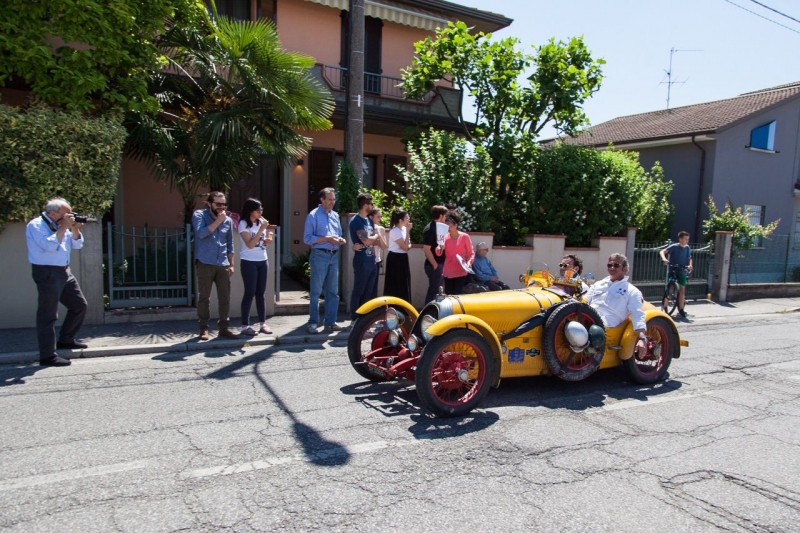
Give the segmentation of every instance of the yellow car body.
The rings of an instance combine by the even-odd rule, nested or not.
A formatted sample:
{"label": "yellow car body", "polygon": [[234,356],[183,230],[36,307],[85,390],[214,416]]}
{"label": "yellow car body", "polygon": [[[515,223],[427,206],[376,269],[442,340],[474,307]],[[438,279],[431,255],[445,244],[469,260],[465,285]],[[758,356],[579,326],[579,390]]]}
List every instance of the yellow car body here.
{"label": "yellow car body", "polygon": [[[351,363],[362,376],[377,381],[399,378],[416,380],[419,397],[438,416],[455,416],[468,412],[479,404],[490,386],[497,387],[503,378],[554,375],[573,382],[584,379],[596,370],[624,365],[633,379],[640,383],[650,383],[663,379],[672,359],[680,357],[680,345],[689,346],[685,341],[680,341],[676,326],[666,313],[646,302],[643,307],[648,326],[648,355],[634,357],[634,348],[638,337],[629,320],[614,328],[603,328],[598,315],[579,297],[585,288],[578,279],[556,279],[545,269],[527,271],[520,279],[526,287],[521,289],[452,296],[441,296],[426,305],[419,314],[408,302],[394,298],[375,298],[357,310],[359,316],[350,335],[348,350]],[[572,346],[565,331],[568,323],[577,321],[598,336],[596,343],[579,350]],[[605,332],[601,349],[598,329],[591,325],[597,326]]]}

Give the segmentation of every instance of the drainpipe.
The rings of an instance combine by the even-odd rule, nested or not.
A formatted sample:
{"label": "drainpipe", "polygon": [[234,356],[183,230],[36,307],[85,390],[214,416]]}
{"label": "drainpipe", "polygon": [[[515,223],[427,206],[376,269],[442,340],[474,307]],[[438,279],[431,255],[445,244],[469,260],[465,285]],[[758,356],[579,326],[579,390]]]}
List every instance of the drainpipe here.
{"label": "drainpipe", "polygon": [[[699,239],[702,232],[702,223],[701,214],[703,202],[703,193],[705,172],[706,152],[696,141],[693,134],[691,141],[701,152],[701,158],[699,180],[697,197],[696,216],[694,238]],[[698,239],[694,242],[700,242]]]}

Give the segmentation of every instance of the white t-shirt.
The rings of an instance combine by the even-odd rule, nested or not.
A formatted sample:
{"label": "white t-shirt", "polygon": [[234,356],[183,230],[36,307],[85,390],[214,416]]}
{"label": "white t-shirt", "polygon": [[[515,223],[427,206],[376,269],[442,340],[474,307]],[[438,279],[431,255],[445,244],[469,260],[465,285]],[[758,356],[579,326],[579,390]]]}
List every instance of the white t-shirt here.
{"label": "white t-shirt", "polygon": [[400,248],[396,241],[399,240],[405,240],[407,233],[407,228],[405,227],[401,228],[396,226],[390,230],[388,240],[388,251],[396,253],[407,253],[407,251]]}
{"label": "white t-shirt", "polygon": [[253,223],[248,229],[246,220],[241,220],[238,227],[238,231],[240,238],[241,247],[240,254],[240,259],[250,261],[263,261],[267,260],[267,253],[265,240],[267,236],[267,229],[262,233],[258,243],[252,248],[248,248],[247,245],[241,235],[242,232],[249,232],[251,238],[257,234],[260,226],[259,222]]}
{"label": "white t-shirt", "polygon": [[[382,248],[376,244],[374,247],[374,251],[376,260],[376,263],[380,263],[382,260]],[[385,240],[386,236],[384,227],[375,225],[375,231]]]}

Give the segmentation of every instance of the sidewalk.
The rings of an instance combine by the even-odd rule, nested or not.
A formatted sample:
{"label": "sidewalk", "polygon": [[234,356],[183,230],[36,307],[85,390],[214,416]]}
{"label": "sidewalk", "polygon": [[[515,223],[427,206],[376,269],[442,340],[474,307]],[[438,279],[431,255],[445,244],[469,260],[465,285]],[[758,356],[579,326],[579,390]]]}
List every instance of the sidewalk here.
{"label": "sidewalk", "polygon": [[[216,329],[212,329],[212,339],[208,341],[197,341],[197,320],[188,320],[83,326],[79,339],[89,344],[89,348],[70,352],[62,350],[59,354],[72,358],[81,358],[172,352],[199,352],[220,349],[240,348],[244,346],[293,345],[313,342],[318,343],[331,339],[346,340],[349,332],[309,334],[306,329],[308,316],[304,315],[289,316],[273,316],[266,321],[273,331],[272,335],[260,335],[238,339],[215,339]],[[800,311],[800,298],[771,298],[719,304],[707,300],[689,301],[686,308],[692,322],[709,318],[719,318]],[[38,354],[35,327],[0,331],[0,364],[38,362]],[[343,325],[350,324],[344,314],[340,314],[338,324]],[[677,320],[678,327],[687,322]],[[233,330],[238,332],[239,328],[234,326]],[[212,320],[212,328],[216,326]]]}
{"label": "sidewalk", "polygon": [[[222,349],[237,349],[246,346],[266,346],[278,344],[300,344],[313,342],[318,344],[329,339],[344,340],[348,339],[348,332],[326,333],[320,327],[320,333],[310,335],[307,330],[308,315],[277,315],[268,318],[266,324],[274,332],[270,335],[243,336],[239,339],[216,338],[217,328],[215,320],[211,321],[211,338],[207,341],[198,341],[198,320],[174,320],[170,321],[118,323],[101,325],[84,325],[77,338],[90,347],[82,350],[59,350],[59,355],[72,359],[110,356],[175,352],[199,352]],[[0,329],[0,364],[39,362],[35,328]],[[340,313],[337,323],[343,326],[351,324],[345,313]],[[231,321],[231,331],[239,332],[238,320]]]}

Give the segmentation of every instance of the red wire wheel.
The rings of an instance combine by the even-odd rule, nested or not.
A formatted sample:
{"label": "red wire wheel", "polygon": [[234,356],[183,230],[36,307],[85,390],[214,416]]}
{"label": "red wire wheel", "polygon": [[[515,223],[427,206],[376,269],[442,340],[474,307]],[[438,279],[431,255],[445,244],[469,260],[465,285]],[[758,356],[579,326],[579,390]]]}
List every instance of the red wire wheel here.
{"label": "red wire wheel", "polygon": [[565,335],[565,328],[568,322],[576,321],[582,324],[587,330],[593,325],[604,327],[601,318],[597,312],[588,305],[577,301],[569,301],[557,307],[550,315],[545,323],[542,342],[544,359],[551,373],[567,381],[579,381],[585,379],[598,369],[603,356],[603,351],[592,353],[584,351],[575,352],[571,347]]}
{"label": "red wire wheel", "polygon": [[646,353],[633,356],[622,363],[631,380],[641,384],[650,384],[660,381],[665,378],[679,341],[677,335],[665,317],[653,317],[647,323],[646,335],[648,339]]}
{"label": "red wire wheel", "polygon": [[423,404],[437,416],[446,417],[462,416],[470,412],[482,402],[490,389],[494,366],[493,355],[490,346],[480,334],[467,329],[459,327],[429,341],[422,352],[416,371],[416,383],[417,393]]}
{"label": "red wire wheel", "polygon": [[[354,369],[363,377],[372,381],[387,381],[385,375],[373,367],[364,363],[382,357],[396,356],[399,351],[398,347],[392,347],[389,341],[390,331],[385,322],[386,308],[378,308],[365,315],[359,316],[355,322],[348,338],[348,357]],[[408,338],[411,323],[409,317],[400,327],[404,333],[405,338]]]}

